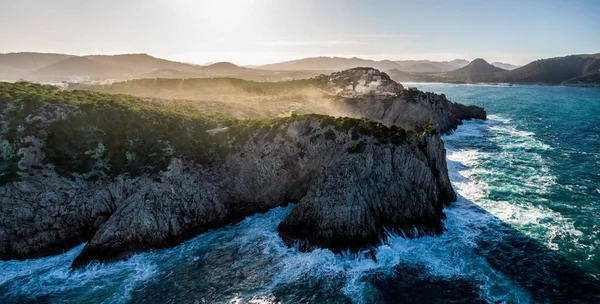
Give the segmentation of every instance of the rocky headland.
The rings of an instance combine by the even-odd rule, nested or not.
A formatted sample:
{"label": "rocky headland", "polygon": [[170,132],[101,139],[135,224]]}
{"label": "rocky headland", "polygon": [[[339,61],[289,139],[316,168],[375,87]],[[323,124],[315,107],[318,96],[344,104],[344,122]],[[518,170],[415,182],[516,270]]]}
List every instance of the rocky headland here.
{"label": "rocky headland", "polygon": [[[285,241],[335,249],[360,248],[377,243],[386,231],[413,233],[414,227],[421,233],[433,234],[443,232],[443,207],[456,199],[448,178],[444,147],[438,131],[452,130],[464,119],[486,117],[483,110],[475,109],[470,112],[438,95],[405,90],[399,85],[385,94],[377,94],[377,86],[362,99],[355,96],[337,98],[335,102],[357,101],[365,119],[308,114],[269,119],[242,120],[229,117],[188,113],[158,107],[138,97],[82,91],[67,91],[48,86],[24,83],[0,83],[0,168],[0,259],[25,259],[59,253],[83,242],[88,243],[72,265],[77,268],[95,260],[106,261],[123,258],[135,252],[175,245],[200,233],[238,221],[249,215],[290,203],[296,204],[292,212],[278,227]],[[431,104],[421,111],[434,111],[440,114],[427,113],[429,127],[401,128],[402,103],[394,104],[394,98],[410,98],[420,104]],[[441,120],[445,111],[454,114],[447,122]]]}

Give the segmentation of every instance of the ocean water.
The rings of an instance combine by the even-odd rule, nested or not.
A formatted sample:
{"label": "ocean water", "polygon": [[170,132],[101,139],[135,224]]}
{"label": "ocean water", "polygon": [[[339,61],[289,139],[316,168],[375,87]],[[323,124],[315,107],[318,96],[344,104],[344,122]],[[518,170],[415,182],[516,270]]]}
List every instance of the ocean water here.
{"label": "ocean water", "polygon": [[266,213],[252,216],[239,223],[205,233],[176,247],[139,254],[126,261],[92,265],[83,270],[69,271],[68,267],[84,246],[79,246],[61,255],[24,261],[0,261],[0,303],[377,303],[600,303],[600,89],[538,86],[488,86],[437,84],[409,84],[422,90],[443,93],[451,100],[485,107],[490,118],[486,121],[469,121],[445,138],[450,178],[460,198],[445,210],[447,231],[440,236],[409,239],[391,234],[374,249],[375,261],[367,254],[334,254],[328,250],[305,252],[286,247],[278,237],[276,228],[294,206],[276,208]]}

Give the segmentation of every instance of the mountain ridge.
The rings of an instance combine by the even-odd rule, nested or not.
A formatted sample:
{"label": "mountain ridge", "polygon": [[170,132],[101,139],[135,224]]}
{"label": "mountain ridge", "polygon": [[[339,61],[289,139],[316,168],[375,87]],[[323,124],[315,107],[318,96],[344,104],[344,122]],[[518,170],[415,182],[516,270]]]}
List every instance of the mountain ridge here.
{"label": "mountain ridge", "polygon": [[469,70],[464,68],[446,73],[438,73],[423,74],[403,72],[397,69],[387,71],[394,81],[425,82],[466,83],[500,83],[523,84],[567,85],[574,86],[600,86],[600,53],[596,54],[578,54],[537,60],[525,65],[512,70],[503,70],[488,64],[486,65],[479,61],[481,67]]}
{"label": "mountain ridge", "polygon": [[310,78],[320,74],[366,66],[386,72],[396,81],[422,82],[478,83],[501,83],[600,86],[600,54],[578,54],[537,60],[520,67],[503,63],[490,64],[480,58],[469,62],[463,59],[447,61],[411,60],[400,61],[384,60],[379,61],[354,57],[312,57],[254,67],[243,67],[227,62],[220,62],[209,65],[198,65],[162,59],[143,53],[108,55],[92,55],[78,56],[66,54],[25,52],[0,54],[0,79],[9,81],[26,80],[49,82],[70,82],[138,79],[139,78],[187,78],[232,77],[258,81],[275,81]]}

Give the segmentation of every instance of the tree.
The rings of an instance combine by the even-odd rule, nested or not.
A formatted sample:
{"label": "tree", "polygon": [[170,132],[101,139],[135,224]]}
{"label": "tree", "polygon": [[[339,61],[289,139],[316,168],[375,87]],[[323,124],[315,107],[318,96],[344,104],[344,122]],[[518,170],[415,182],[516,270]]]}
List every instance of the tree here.
{"label": "tree", "polygon": [[0,101],[5,102],[11,101],[12,100],[12,96],[7,92],[1,92],[0,95]]}

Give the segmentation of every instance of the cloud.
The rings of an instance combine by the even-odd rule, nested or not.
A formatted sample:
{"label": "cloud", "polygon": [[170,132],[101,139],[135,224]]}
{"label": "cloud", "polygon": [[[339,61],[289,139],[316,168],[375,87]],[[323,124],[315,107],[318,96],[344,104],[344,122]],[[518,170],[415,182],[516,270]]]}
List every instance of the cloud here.
{"label": "cloud", "polygon": [[365,42],[355,41],[335,40],[313,41],[305,41],[283,40],[278,40],[276,41],[258,41],[252,42],[253,44],[271,46],[326,46],[349,45],[357,45],[366,44]]}

